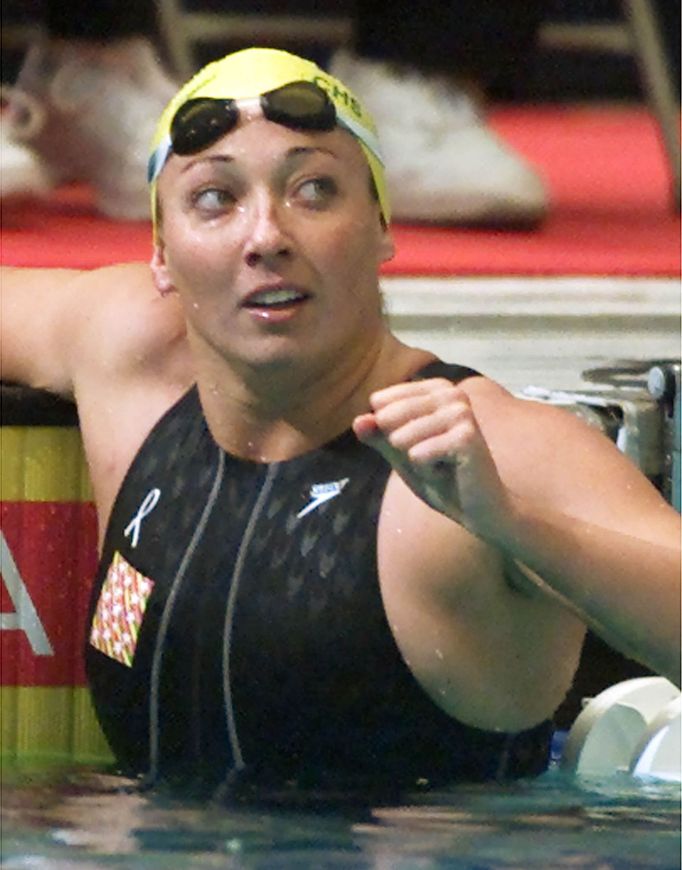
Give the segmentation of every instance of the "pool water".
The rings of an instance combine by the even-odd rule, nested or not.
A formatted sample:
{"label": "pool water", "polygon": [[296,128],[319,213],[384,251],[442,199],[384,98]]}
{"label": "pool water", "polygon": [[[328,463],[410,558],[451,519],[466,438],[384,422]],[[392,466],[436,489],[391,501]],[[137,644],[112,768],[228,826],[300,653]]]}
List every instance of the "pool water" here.
{"label": "pool water", "polygon": [[353,870],[437,870],[441,868],[520,868],[526,870],[653,868],[668,870],[680,867],[680,784],[638,781],[621,774],[599,780],[575,780],[553,769],[536,780],[504,785],[463,785],[406,798],[398,805],[366,807],[355,802],[307,799],[304,795],[288,802],[232,806],[155,791],[140,792],[129,780],[82,769],[38,774],[4,767],[2,789],[2,867],[8,870],[47,870],[125,868],[220,868],[254,870],[347,868]]}

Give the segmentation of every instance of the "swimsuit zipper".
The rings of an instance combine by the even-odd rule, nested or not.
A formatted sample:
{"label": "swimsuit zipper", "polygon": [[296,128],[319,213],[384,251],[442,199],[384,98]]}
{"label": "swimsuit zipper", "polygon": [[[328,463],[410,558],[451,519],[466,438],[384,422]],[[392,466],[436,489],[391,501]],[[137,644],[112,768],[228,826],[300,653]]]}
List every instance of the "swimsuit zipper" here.
{"label": "swimsuit zipper", "polygon": [[266,503],[279,468],[279,463],[274,463],[269,466],[243,535],[236,559],[227,603],[223,639],[223,667],[224,695],[228,737],[234,761],[233,769],[228,774],[245,769],[245,765],[236,726],[236,720],[232,694],[230,665],[231,661],[231,644],[234,615],[238,590],[249,547],[259,518]]}
{"label": "swimsuit zipper", "polygon": [[150,678],[149,733],[149,755],[150,769],[146,778],[149,785],[156,780],[159,770],[159,700],[161,673],[165,641],[175,601],[191,560],[203,536],[210,516],[215,506],[223,480],[225,468],[225,453],[219,450],[217,467],[212,487],[207,500],[171,585],[170,592],[166,601],[160,622],[155,645]]}

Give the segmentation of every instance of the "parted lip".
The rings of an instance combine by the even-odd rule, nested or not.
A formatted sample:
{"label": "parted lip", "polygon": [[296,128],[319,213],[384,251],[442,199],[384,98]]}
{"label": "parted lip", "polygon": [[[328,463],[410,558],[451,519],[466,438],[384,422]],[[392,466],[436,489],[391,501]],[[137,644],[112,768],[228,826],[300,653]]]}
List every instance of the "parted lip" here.
{"label": "parted lip", "polygon": [[260,285],[248,293],[241,302],[242,306],[246,307],[264,302],[269,294],[290,294],[294,297],[302,299],[308,299],[312,294],[303,286],[288,282],[279,281]]}

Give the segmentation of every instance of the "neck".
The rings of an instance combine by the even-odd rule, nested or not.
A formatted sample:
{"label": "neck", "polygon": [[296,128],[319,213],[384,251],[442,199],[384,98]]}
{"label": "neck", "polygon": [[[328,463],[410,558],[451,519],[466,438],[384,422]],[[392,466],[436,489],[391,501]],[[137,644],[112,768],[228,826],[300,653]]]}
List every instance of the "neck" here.
{"label": "neck", "polygon": [[386,331],[381,342],[362,353],[346,357],[341,365],[320,364],[319,370],[309,364],[288,363],[261,367],[225,365],[199,367],[198,387],[204,414],[213,437],[222,448],[239,457],[261,462],[282,461],[316,448],[334,438],[350,426],[355,416],[368,410],[368,396],[375,390],[406,379],[433,358],[432,354],[407,347]]}

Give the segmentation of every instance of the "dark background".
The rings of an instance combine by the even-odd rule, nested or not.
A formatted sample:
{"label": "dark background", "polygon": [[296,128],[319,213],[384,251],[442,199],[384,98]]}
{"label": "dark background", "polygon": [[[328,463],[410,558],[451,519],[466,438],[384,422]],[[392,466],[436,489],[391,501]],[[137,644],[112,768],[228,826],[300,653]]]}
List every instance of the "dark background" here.
{"label": "dark background", "polygon": [[[492,83],[490,95],[498,101],[572,101],[585,99],[638,100],[642,97],[641,83],[634,59],[631,55],[596,51],[553,49],[539,43],[523,63],[519,63],[514,75]],[[186,10],[254,14],[351,15],[354,8],[353,0],[268,0],[183,0]],[[595,23],[623,21],[622,3],[618,0],[546,0],[545,22]],[[676,82],[680,82],[680,0],[654,0],[663,37]],[[2,0],[2,28],[9,36],[11,29],[5,25],[39,23],[44,20],[44,0]],[[22,46],[14,40],[3,38],[1,72],[3,82],[13,82],[21,59]],[[198,66],[243,44],[214,44],[200,46],[196,53]],[[292,45],[278,45],[306,54],[324,65],[330,46]],[[440,3],[429,4],[434,19],[438,19]],[[122,14],[129,4],[136,0],[120,0]],[[97,0],[89,6],[97,14]],[[163,42],[157,41],[163,56]],[[507,0],[512,8],[515,0]]]}

